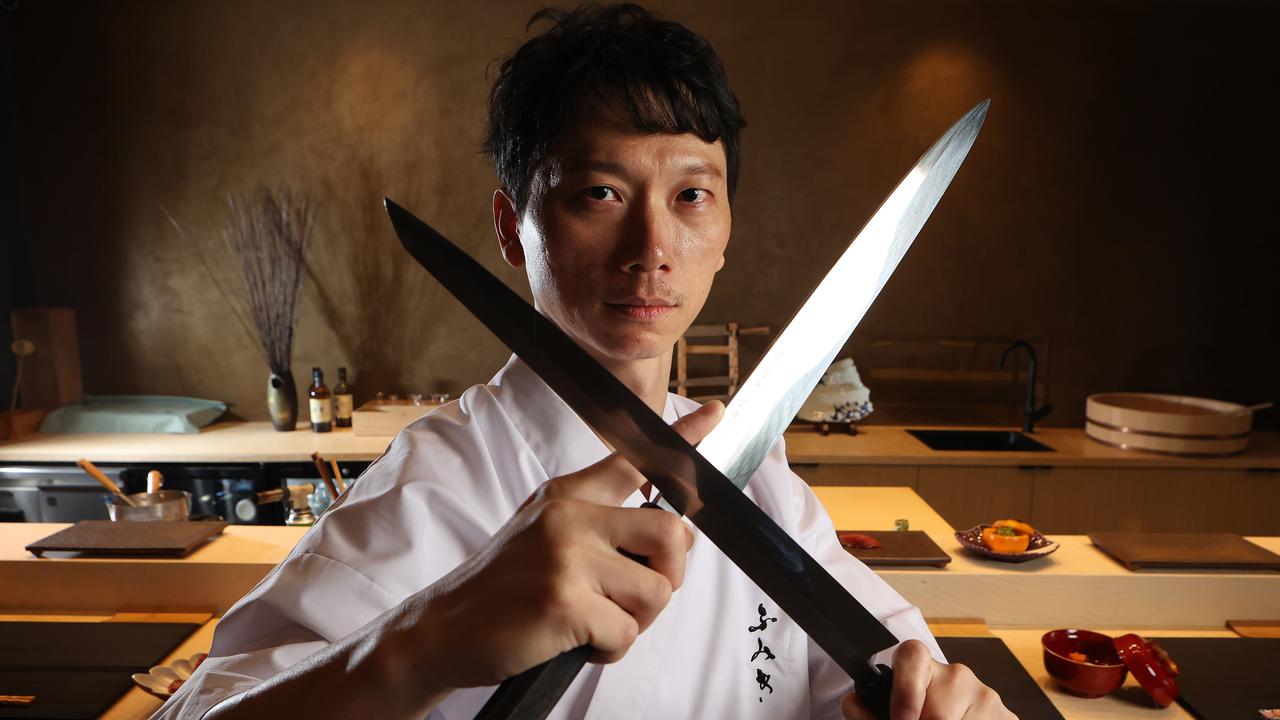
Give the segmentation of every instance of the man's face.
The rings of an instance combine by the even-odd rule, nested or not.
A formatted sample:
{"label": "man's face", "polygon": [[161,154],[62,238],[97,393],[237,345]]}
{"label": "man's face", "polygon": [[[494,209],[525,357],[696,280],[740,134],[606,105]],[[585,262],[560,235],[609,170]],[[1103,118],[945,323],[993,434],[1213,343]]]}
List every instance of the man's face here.
{"label": "man's face", "polygon": [[561,130],[531,185],[528,202],[519,218],[509,209],[505,221],[500,206],[511,207],[504,193],[495,197],[495,217],[506,260],[516,267],[525,266],[537,308],[599,358],[625,362],[669,355],[673,345],[693,321],[707,298],[715,273],[722,267],[731,226],[725,153],[720,142],[707,143],[693,134],[643,134],[625,123],[580,112],[578,119]]}

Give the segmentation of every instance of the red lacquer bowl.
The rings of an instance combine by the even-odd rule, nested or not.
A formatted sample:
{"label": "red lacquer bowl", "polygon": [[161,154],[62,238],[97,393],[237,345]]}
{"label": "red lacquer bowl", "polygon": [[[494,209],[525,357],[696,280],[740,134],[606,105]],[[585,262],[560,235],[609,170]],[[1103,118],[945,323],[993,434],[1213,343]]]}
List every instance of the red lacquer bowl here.
{"label": "red lacquer bowl", "polygon": [[[1061,629],[1048,632],[1042,638],[1045,666],[1048,673],[1070,692],[1089,698],[1101,697],[1121,687],[1126,677],[1128,670],[1120,658],[1111,637],[1086,630],[1070,629]],[[1083,653],[1088,660],[1084,662],[1068,657],[1070,653]]]}

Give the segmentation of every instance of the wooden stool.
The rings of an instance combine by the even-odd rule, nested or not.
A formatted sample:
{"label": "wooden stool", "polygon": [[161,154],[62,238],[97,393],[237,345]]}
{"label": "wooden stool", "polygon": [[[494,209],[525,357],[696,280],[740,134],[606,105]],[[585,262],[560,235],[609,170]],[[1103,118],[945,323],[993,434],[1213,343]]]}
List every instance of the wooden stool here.
{"label": "wooden stool", "polygon": [[[727,402],[739,387],[739,337],[745,335],[768,335],[771,329],[767,326],[741,327],[735,322],[720,324],[692,325],[676,344],[676,377],[669,385],[680,395],[702,402],[717,399]],[[688,355],[724,355],[727,363],[726,374],[701,377],[689,377],[688,370]],[[725,388],[724,394],[689,396],[689,388],[707,388]]]}

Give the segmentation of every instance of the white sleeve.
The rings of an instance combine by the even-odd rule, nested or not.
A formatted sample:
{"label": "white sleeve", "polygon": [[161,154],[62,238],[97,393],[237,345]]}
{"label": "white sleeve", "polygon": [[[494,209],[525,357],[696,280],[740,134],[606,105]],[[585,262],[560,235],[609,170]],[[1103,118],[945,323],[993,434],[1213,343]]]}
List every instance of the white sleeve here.
{"label": "white sleeve", "polygon": [[306,552],[290,555],[219,621],[210,656],[152,718],[200,718],[220,702],[249,689],[355,631],[396,604],[396,600],[377,585],[344,564],[318,554]]}

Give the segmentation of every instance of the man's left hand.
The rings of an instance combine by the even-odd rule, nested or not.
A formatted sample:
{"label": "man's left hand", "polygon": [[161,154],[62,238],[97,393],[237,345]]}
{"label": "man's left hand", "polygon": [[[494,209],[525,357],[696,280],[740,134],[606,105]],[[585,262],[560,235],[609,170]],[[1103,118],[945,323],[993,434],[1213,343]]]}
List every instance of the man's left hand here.
{"label": "man's left hand", "polygon": [[[893,655],[893,683],[890,708],[890,720],[937,720],[1017,719],[1004,706],[998,694],[981,682],[967,666],[960,664],[943,664],[934,659],[925,645],[917,640],[909,640],[900,644]],[[875,720],[875,716],[859,701],[853,692],[843,698],[842,711],[846,720]]]}

